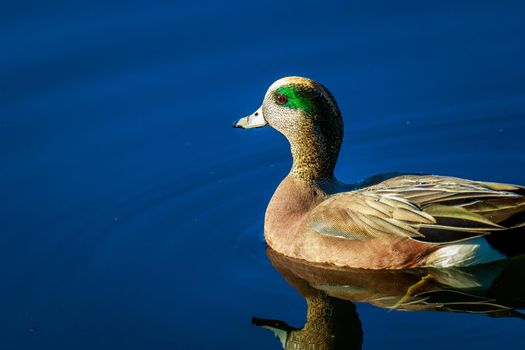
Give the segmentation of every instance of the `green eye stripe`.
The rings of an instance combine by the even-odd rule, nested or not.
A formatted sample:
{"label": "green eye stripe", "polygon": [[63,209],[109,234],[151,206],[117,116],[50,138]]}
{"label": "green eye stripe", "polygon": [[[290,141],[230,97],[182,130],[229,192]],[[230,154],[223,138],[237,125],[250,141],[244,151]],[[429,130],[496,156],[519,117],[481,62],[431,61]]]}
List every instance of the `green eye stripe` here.
{"label": "green eye stripe", "polygon": [[308,97],[301,94],[295,89],[289,86],[285,86],[277,89],[276,92],[286,97],[287,97],[288,101],[283,106],[295,109],[300,109],[304,111],[309,114],[313,112],[315,108],[314,104],[312,102]]}

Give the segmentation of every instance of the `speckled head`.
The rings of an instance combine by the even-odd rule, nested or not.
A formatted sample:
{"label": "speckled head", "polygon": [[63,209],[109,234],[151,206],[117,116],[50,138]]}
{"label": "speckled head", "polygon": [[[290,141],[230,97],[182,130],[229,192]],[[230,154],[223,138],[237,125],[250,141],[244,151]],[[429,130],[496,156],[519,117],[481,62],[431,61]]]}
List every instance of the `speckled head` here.
{"label": "speckled head", "polygon": [[340,112],[335,100],[329,91],[322,85],[310,79],[301,77],[286,77],[276,81],[271,85],[266,94],[262,106],[262,112],[268,124],[285,135],[290,141],[297,136],[300,132],[311,131],[313,126],[317,129],[316,132],[329,139],[343,138],[337,134],[342,132],[342,121]]}
{"label": "speckled head", "polygon": [[266,93],[261,107],[253,114],[238,121],[234,126],[242,128],[260,127],[269,125],[279,131],[289,140],[294,160],[292,171],[293,174],[305,179],[316,179],[332,176],[343,137],[343,124],[341,114],[336,102],[331,93],[322,85],[310,79],[302,77],[285,77],[274,82]]}

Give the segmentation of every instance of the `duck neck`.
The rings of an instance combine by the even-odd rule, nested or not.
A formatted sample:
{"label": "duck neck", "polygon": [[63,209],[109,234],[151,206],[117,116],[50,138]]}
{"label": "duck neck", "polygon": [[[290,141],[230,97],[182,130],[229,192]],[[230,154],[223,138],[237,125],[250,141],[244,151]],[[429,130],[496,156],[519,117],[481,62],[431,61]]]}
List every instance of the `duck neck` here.
{"label": "duck neck", "polygon": [[306,132],[301,135],[315,135],[318,137],[306,138],[298,137],[290,141],[291,151],[293,158],[293,164],[290,174],[300,179],[308,182],[319,183],[334,179],[334,170],[340,150],[340,139],[338,138],[330,142],[323,136],[316,133]]}

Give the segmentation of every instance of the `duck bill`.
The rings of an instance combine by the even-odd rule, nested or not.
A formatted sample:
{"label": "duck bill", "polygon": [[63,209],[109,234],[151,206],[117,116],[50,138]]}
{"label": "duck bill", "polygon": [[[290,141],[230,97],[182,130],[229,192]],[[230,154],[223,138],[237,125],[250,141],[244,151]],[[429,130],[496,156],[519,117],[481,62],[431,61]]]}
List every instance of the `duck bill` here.
{"label": "duck bill", "polygon": [[259,109],[252,114],[246,117],[242,118],[237,121],[233,123],[233,127],[236,128],[250,129],[251,128],[258,128],[266,126],[268,124],[265,118],[264,117],[262,110],[262,105]]}
{"label": "duck bill", "polygon": [[291,332],[294,328],[290,326],[286,323],[282,321],[276,320],[257,318],[253,317],[252,320],[252,324],[259,327],[270,330],[274,333],[275,337],[279,339],[284,349],[285,348],[287,340]]}

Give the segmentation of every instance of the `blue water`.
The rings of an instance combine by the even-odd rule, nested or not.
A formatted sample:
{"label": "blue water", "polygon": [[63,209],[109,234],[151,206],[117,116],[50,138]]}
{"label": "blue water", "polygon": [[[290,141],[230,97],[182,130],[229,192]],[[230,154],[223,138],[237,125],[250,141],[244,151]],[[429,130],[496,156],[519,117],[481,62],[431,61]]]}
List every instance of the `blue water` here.
{"label": "blue water", "polygon": [[[319,80],[335,94],[345,119],[345,139],[336,175],[347,183],[387,171],[416,171],[512,183],[525,183],[525,76],[524,5],[519,1],[456,1],[445,4],[416,1],[378,2],[305,1],[293,4],[280,1],[234,2],[3,1],[0,12],[0,277],[0,349],[280,349],[280,345],[269,332],[250,324],[253,316],[284,320],[298,327],[304,323],[306,307],[303,299],[269,263],[262,234],[264,210],[272,192],[291,166],[288,146],[283,137],[269,128],[248,131],[231,129],[231,122],[258,109],[267,86],[284,75],[303,75]],[[463,349],[524,348],[523,320],[458,313],[388,311],[365,303],[356,303],[364,334],[363,349],[401,349],[423,343],[426,349]]]}

